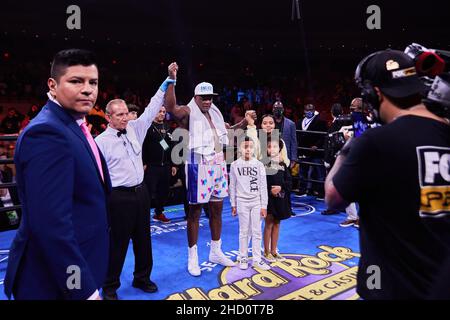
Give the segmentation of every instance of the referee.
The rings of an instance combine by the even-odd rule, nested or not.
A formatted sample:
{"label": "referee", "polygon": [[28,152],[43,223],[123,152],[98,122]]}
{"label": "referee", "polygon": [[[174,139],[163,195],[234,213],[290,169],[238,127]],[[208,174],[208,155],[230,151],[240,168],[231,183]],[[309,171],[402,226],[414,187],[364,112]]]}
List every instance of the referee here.
{"label": "referee", "polygon": [[142,145],[148,129],[163,103],[165,90],[168,82],[174,82],[167,79],[152,99],[141,116],[135,120],[129,120],[129,112],[125,101],[120,99],[111,100],[106,106],[106,117],[109,123],[107,129],[95,139],[105,158],[110,173],[113,189],[109,199],[109,206],[111,233],[110,256],[107,279],[103,287],[103,296],[105,300],[118,300],[116,291],[120,286],[120,278],[130,239],[132,240],[135,257],[135,265],[132,286],[149,293],[157,291],[157,286],[150,279],[153,263],[150,230],[150,198],[144,182],[144,172],[142,158]]}

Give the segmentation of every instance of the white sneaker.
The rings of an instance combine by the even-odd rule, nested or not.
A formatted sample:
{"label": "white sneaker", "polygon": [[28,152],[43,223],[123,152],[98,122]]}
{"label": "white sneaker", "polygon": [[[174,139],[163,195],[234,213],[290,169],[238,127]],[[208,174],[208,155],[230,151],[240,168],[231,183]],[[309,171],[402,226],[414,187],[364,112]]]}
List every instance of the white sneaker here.
{"label": "white sneaker", "polygon": [[271,268],[268,264],[261,260],[262,261],[256,262],[254,262],[253,265],[254,268],[259,269],[266,271],[271,269]]}
{"label": "white sneaker", "polygon": [[246,257],[241,257],[239,263],[239,267],[241,270],[245,270],[248,269],[248,258]]}
{"label": "white sneaker", "polygon": [[209,261],[218,264],[228,267],[232,267],[236,264],[229,258],[225,256],[221,249],[221,240],[215,241],[211,240],[211,247],[209,257]]}
{"label": "white sneaker", "polygon": [[193,245],[195,246],[188,248],[188,272],[193,276],[199,276],[201,275],[201,271],[198,262],[197,245]]}

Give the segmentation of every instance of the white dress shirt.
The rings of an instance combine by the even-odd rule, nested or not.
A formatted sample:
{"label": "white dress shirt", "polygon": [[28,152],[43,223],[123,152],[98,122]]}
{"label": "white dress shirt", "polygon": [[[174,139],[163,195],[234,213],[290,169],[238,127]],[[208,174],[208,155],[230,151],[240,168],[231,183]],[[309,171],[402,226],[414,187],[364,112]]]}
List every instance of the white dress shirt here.
{"label": "white dress shirt", "polygon": [[116,135],[119,131],[109,126],[105,131],[95,138],[95,140],[105,159],[111,177],[112,187],[133,187],[143,182],[144,177],[144,173],[142,157],[142,145],[148,130],[163,104],[164,98],[164,91],[158,90],[149,103],[144,112],[138,119],[129,121],[126,129],[127,133],[120,136]]}

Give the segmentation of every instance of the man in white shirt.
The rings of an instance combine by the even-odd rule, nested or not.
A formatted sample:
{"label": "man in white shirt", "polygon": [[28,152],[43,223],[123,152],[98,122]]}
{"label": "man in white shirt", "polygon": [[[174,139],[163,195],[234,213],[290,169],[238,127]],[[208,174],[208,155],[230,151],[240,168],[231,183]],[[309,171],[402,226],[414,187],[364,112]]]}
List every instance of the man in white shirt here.
{"label": "man in white shirt", "polygon": [[150,200],[146,186],[143,182],[144,176],[142,157],[142,145],[148,130],[163,103],[165,92],[169,83],[175,82],[167,78],[153,97],[141,116],[135,120],[130,121],[128,108],[124,100],[118,99],[111,100],[106,107],[106,118],[109,123],[107,129],[95,139],[105,158],[110,174],[113,189],[108,201],[109,207],[111,231],[110,258],[107,278],[103,287],[103,296],[105,300],[118,300],[116,292],[120,285],[120,278],[130,239],[133,241],[133,248],[135,255],[135,265],[133,286],[149,293],[157,291],[157,285],[150,280],[150,276],[153,264],[150,229]]}

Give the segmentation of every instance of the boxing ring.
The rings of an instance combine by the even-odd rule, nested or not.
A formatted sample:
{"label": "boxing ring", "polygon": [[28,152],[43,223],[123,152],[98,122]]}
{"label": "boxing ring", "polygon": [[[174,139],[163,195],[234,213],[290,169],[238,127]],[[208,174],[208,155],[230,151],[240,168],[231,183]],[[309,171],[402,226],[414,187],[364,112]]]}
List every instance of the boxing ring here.
{"label": "boxing ring", "polygon": [[[20,213],[21,205],[12,205],[14,206],[0,207],[0,218],[1,216],[0,232],[17,229],[19,225],[20,219]],[[0,248],[0,263],[6,263],[8,259],[9,252],[9,248]],[[15,143],[17,141],[18,135],[6,135],[4,136],[0,136],[0,142],[11,142]],[[0,189],[5,189],[16,188],[17,184],[14,182],[10,182],[4,183],[2,179],[0,182]],[[0,165],[14,164],[13,158],[7,158],[5,159],[0,159]],[[0,284],[2,284],[4,280],[3,278],[0,278]],[[17,212],[19,212],[18,217]]]}

